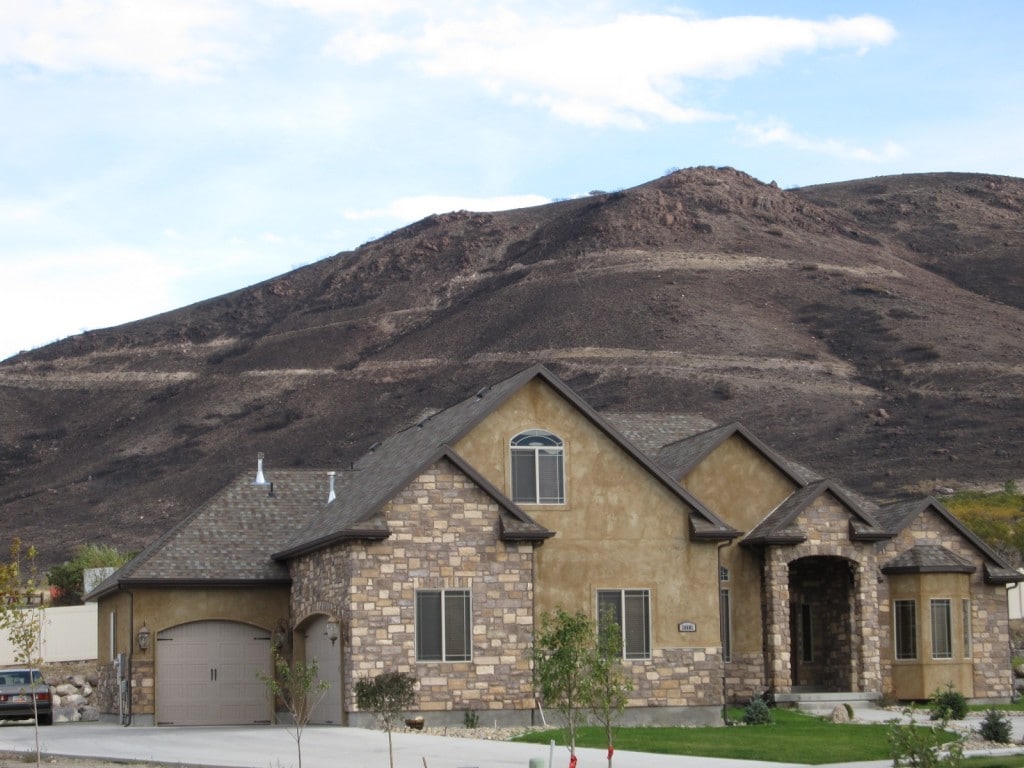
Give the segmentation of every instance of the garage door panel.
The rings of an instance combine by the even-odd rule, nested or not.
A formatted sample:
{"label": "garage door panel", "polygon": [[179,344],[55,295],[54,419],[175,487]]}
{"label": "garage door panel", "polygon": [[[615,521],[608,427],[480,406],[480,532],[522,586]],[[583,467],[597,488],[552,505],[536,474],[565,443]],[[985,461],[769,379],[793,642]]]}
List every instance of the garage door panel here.
{"label": "garage door panel", "polygon": [[173,627],[158,634],[156,666],[156,715],[158,724],[195,725],[231,725],[269,722],[271,714],[270,696],[260,675],[269,676],[271,669],[270,638],[266,632],[250,625],[223,621],[203,621]]}

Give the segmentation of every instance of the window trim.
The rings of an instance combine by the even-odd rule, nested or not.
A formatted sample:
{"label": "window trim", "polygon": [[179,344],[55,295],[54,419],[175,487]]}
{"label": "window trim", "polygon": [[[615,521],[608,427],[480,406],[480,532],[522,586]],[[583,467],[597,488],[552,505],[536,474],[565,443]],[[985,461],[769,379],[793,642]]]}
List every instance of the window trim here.
{"label": "window trim", "polygon": [[[895,599],[893,603],[893,650],[894,658],[898,661],[912,661],[918,659],[917,634],[917,601],[913,599]],[[901,619],[901,609],[910,608],[909,618],[910,626],[901,630],[903,623]],[[904,640],[908,642],[900,642]]]}
{"label": "window trim", "polygon": [[732,661],[732,628],[731,605],[731,596],[729,588],[720,588],[720,629],[722,648],[723,661],[727,663]]}
{"label": "window trim", "polygon": [[814,639],[813,627],[814,628],[812,604],[804,602],[800,603],[801,661],[805,663],[813,663],[815,660],[813,651]]}
{"label": "window trim", "polygon": [[970,598],[961,598],[961,614],[963,642],[963,649],[962,647],[963,658],[968,660],[973,658],[972,618],[972,607]]}
{"label": "window trim", "polygon": [[[599,622],[602,610],[602,595],[607,596],[618,595],[618,604],[616,620],[619,625],[622,636],[622,659],[629,661],[639,661],[650,660],[652,656],[653,643],[651,590],[646,588],[603,588],[596,591],[597,614]],[[628,644],[631,639],[629,628],[625,619],[627,615],[627,598],[638,598],[642,601],[643,625],[642,649],[631,651]]]}
{"label": "window trim", "polygon": [[[473,646],[472,591],[467,588],[457,588],[451,589],[437,588],[435,589],[416,589],[414,600],[415,613],[414,626],[414,650],[417,663],[443,663],[473,661]],[[437,629],[441,636],[428,638],[440,644],[440,658],[434,658],[432,654],[428,656],[423,653],[423,645],[426,640],[427,618],[421,614],[424,607],[421,602],[421,596],[437,596],[440,614],[437,618]],[[465,623],[461,639],[465,644],[465,652],[449,652],[448,624],[449,620],[449,597],[456,598],[461,597]]]}
{"label": "window trim", "polygon": [[[949,660],[953,658],[953,623],[952,602],[951,598],[931,598],[929,602],[930,608],[931,648],[931,658],[935,660]],[[943,609],[938,614],[935,609]],[[943,645],[939,643],[940,639],[944,641]]]}
{"label": "window trim", "polygon": [[[530,428],[519,432],[510,439],[508,445],[510,473],[510,496],[516,504],[542,505],[564,505],[566,501],[565,442],[560,436],[546,429]],[[532,453],[533,492],[529,496],[520,494],[517,479],[517,456],[529,457]],[[554,494],[544,495],[542,485],[545,479],[542,457],[550,457],[554,462],[555,481],[556,486]],[[528,440],[541,440],[547,443],[522,444]]]}

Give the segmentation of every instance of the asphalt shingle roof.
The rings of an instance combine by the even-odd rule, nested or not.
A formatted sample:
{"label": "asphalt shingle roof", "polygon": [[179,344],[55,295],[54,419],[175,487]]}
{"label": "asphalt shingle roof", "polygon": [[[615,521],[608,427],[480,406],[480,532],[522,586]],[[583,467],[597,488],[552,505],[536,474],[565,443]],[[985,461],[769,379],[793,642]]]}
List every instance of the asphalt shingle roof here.
{"label": "asphalt shingle roof", "polygon": [[[543,366],[534,365],[493,386],[481,389],[473,396],[451,407],[426,417],[418,423],[389,437],[342,473],[337,488],[337,500],[326,506],[297,531],[275,556],[285,558],[356,535],[368,525],[376,525],[374,518],[384,503],[428,465],[442,456],[459,461],[450,447],[506,400],[533,379],[539,377],[571,402],[610,437],[618,442],[695,510],[695,529],[704,537],[731,537],[735,533],[625,440],[610,422],[599,415]],[[495,489],[464,465],[463,470],[469,472],[503,507],[503,531],[542,539],[546,531]]]}
{"label": "asphalt shingle roof", "polygon": [[917,545],[899,555],[881,566],[882,573],[922,573],[926,572],[961,573],[974,573],[977,569],[971,562],[940,545]]}
{"label": "asphalt shingle roof", "polygon": [[272,560],[271,555],[290,537],[296,525],[301,525],[327,503],[329,483],[327,470],[275,470],[271,468],[265,472],[266,485],[255,485],[256,470],[240,476],[202,505],[188,517],[156,540],[132,560],[99,585],[89,597],[94,598],[121,585],[156,583],[175,584],[243,584],[249,582],[289,582],[287,567]]}
{"label": "asphalt shingle roof", "polygon": [[797,490],[783,501],[753,529],[744,538],[744,543],[751,544],[794,543],[806,540],[806,533],[797,524],[799,514],[824,493],[831,493],[852,512],[851,534],[860,539],[878,539],[887,538],[891,536],[873,517],[868,511],[864,509],[837,484],[824,480],[820,480]]}

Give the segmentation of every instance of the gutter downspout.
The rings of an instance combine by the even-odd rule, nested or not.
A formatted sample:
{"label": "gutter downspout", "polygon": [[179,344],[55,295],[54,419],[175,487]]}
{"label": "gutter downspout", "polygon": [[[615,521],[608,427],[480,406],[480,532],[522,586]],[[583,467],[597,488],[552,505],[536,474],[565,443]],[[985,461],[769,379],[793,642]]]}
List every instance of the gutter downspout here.
{"label": "gutter downspout", "polygon": [[128,651],[125,657],[127,669],[121,669],[125,682],[126,696],[120,697],[125,708],[121,712],[121,721],[123,726],[127,727],[131,725],[133,716],[132,709],[132,702],[133,696],[131,671],[132,671],[134,640],[134,591],[127,590],[129,598],[129,618]]}
{"label": "gutter downspout", "polygon": [[719,595],[720,641],[722,656],[721,690],[722,698],[721,713],[723,724],[727,725],[729,724],[727,712],[728,705],[727,696],[727,676],[725,655],[726,639],[722,634],[721,597],[721,554],[724,547],[729,545],[732,541],[726,540],[716,544],[716,558],[717,572],[715,577],[715,581]]}

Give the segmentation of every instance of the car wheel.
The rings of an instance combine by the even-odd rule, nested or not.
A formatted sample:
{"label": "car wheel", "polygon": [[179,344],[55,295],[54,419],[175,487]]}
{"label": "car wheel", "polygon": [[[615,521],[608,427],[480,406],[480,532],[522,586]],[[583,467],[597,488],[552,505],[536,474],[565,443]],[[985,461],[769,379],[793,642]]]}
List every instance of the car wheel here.
{"label": "car wheel", "polygon": [[53,712],[43,714],[38,714],[38,725],[48,726],[53,724]]}

